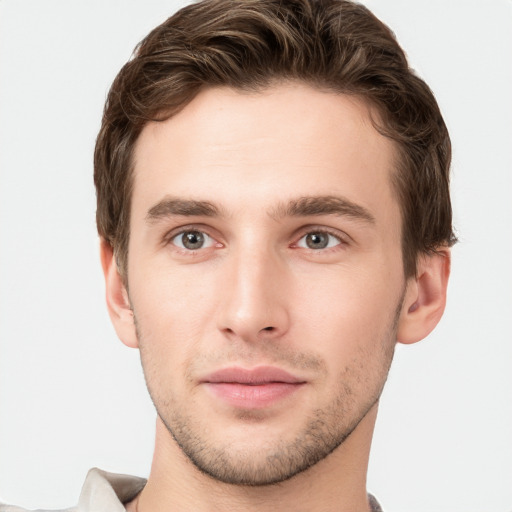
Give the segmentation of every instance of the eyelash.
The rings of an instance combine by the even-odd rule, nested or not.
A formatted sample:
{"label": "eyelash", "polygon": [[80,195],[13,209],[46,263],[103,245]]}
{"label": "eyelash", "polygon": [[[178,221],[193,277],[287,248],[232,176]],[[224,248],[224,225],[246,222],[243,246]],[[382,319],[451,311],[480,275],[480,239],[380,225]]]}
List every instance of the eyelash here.
{"label": "eyelash", "polygon": [[[341,233],[330,230],[323,227],[322,228],[308,227],[298,239],[290,246],[293,248],[301,248],[312,252],[313,253],[324,253],[333,251],[340,250],[340,246],[346,246],[348,243],[346,239],[347,237],[342,235]],[[334,239],[338,242],[336,244],[330,247],[326,247],[320,248],[315,249],[310,247],[304,247],[299,245],[300,241],[304,239],[310,235],[326,235]]]}
{"label": "eyelash", "polygon": [[[173,245],[176,250],[185,255],[194,255],[203,250],[215,248],[221,248],[225,246],[222,243],[218,242],[214,236],[210,235],[206,229],[202,226],[187,226],[181,228],[177,231],[173,230],[164,239],[165,244]],[[300,237],[288,246],[294,249],[304,249],[313,253],[323,253],[340,250],[340,246],[348,245],[347,236],[330,230],[325,228],[316,228],[312,226],[304,229]],[[176,244],[173,240],[187,233],[198,233],[207,237],[210,241],[208,247],[200,247],[196,249],[189,249]],[[315,248],[300,246],[299,243],[309,235],[326,235],[334,239],[338,242],[330,247]]]}
{"label": "eyelash", "polygon": [[[164,240],[164,244],[168,244],[173,245],[176,250],[183,254],[190,255],[198,254],[198,250],[199,251],[216,247],[223,247],[223,244],[217,241],[216,238],[209,234],[205,228],[201,226],[187,226],[179,229],[178,231],[174,230],[167,234]],[[182,236],[188,233],[198,233],[202,235],[206,238],[210,240],[209,247],[201,247],[197,249],[189,249],[178,245],[173,241],[179,237],[184,237]]]}

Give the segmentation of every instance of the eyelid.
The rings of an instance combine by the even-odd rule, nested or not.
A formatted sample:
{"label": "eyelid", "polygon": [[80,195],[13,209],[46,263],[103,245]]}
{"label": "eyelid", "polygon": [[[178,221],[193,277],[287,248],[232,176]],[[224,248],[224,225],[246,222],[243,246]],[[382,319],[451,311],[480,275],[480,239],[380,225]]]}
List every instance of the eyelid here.
{"label": "eyelid", "polygon": [[172,244],[176,249],[188,252],[188,253],[195,252],[194,250],[184,249],[172,243],[172,240],[178,236],[183,234],[187,232],[191,232],[196,231],[201,233],[205,235],[213,241],[212,245],[208,247],[195,250],[207,249],[216,246],[214,245],[223,246],[223,245],[219,240],[220,237],[215,233],[213,229],[209,227],[202,224],[189,224],[176,227],[170,230],[163,236],[162,243],[163,245],[167,245]]}
{"label": "eyelid", "polygon": [[[303,238],[309,234],[318,233],[324,233],[334,237],[340,241],[335,247],[320,249],[308,249],[315,252],[334,250],[341,245],[348,245],[354,240],[347,233],[338,229],[317,225],[307,225],[299,229],[293,237],[293,241],[289,246],[293,248],[300,248],[297,244]],[[162,244],[167,245],[172,243],[173,239],[181,234],[192,231],[197,231],[202,233],[209,237],[213,242],[211,246],[195,250],[207,249],[213,247],[223,247],[224,243],[218,240],[221,238],[217,231],[209,226],[202,224],[189,224],[176,227],[168,231],[162,238]],[[174,244],[172,244],[178,250],[185,251],[188,253],[196,252],[194,250],[184,249]]]}
{"label": "eyelid", "polygon": [[331,250],[336,250],[337,247],[341,245],[348,245],[353,239],[346,233],[337,229],[331,228],[324,226],[309,225],[311,226],[306,226],[300,229],[299,233],[294,238],[295,241],[291,244],[291,247],[298,248],[302,248],[298,246],[299,241],[309,234],[320,233],[329,235],[339,240],[339,244],[336,244],[336,246],[322,249],[317,249],[303,248],[314,252],[323,252]]}
{"label": "eyelid", "polygon": [[[207,249],[213,247],[215,244],[215,239],[206,233],[195,230],[188,230],[177,234],[172,237],[171,238],[170,242],[181,250],[188,252],[192,252]],[[190,249],[186,247],[178,242],[186,233],[200,233],[202,236],[204,241],[204,245],[195,249]]]}

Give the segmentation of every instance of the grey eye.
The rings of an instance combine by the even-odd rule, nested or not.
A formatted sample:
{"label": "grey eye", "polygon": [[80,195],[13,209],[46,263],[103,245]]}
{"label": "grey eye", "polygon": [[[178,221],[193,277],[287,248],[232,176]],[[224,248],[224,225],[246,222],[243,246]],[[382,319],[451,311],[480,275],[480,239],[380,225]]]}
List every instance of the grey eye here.
{"label": "grey eye", "polygon": [[312,249],[322,249],[327,247],[329,240],[329,236],[324,233],[311,233],[306,236],[305,242],[307,246]]}
{"label": "grey eye", "polygon": [[297,244],[297,246],[310,249],[317,250],[334,247],[340,244],[341,240],[337,237],[331,234],[326,232],[319,231],[317,232],[311,232],[302,237]]}
{"label": "grey eye", "polygon": [[210,247],[213,243],[213,239],[205,233],[195,230],[191,230],[180,233],[171,239],[172,243],[178,247],[189,250],[198,250],[206,247]]}

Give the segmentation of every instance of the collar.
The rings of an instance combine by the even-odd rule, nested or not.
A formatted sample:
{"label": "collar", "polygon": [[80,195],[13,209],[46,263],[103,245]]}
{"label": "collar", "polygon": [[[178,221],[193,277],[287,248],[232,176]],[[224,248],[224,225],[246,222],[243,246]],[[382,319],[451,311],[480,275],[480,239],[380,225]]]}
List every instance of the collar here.
{"label": "collar", "polygon": [[[81,492],[78,505],[76,509],[77,512],[126,512],[124,505],[135,498],[141,491],[148,480],[139,477],[122,474],[117,474],[104,471],[97,468],[92,468],[88,473]],[[372,512],[383,512],[375,497],[370,494],[368,496]]]}
{"label": "collar", "polygon": [[110,473],[93,467],[88,473],[82,489],[76,511],[79,512],[125,512],[125,508],[123,504],[130,501],[142,490],[146,483],[145,479],[129,475]]}

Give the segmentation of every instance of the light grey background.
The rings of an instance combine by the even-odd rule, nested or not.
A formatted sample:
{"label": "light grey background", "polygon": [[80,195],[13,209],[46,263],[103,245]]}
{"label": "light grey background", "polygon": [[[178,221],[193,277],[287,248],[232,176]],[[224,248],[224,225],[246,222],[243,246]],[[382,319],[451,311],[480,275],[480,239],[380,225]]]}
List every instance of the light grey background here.
{"label": "light grey background", "polygon": [[[94,221],[95,201],[92,179],[92,152],[107,88],[137,42],[154,26],[171,14],[181,2],[120,0],[0,0],[0,498],[31,508],[58,508],[75,504],[87,469],[92,466],[147,476],[152,452],[155,413],[145,391],[137,352],[124,347],[116,338],[106,313]],[[454,146],[453,189],[455,222],[461,242],[453,251],[453,267],[447,311],[439,327],[428,339],[414,346],[400,347],[381,404],[367,484],[388,512],[509,512],[512,508],[512,335],[512,199],[512,2],[508,0],[367,0],[367,4],[393,28],[414,66],[433,88],[451,131]]]}

